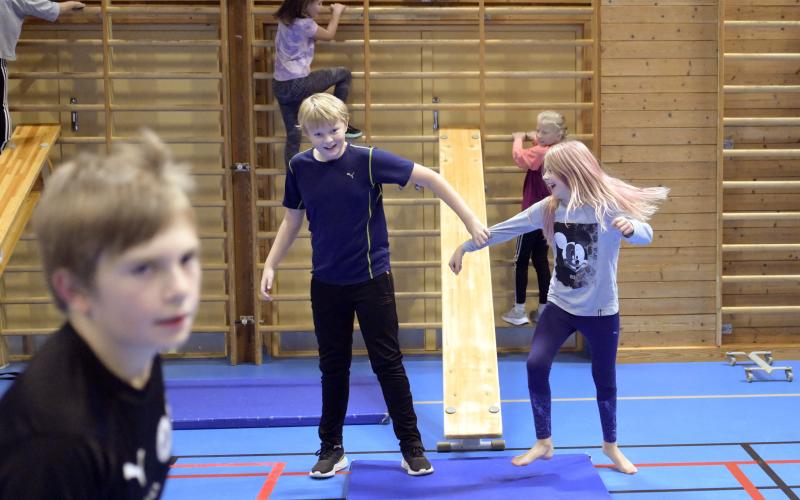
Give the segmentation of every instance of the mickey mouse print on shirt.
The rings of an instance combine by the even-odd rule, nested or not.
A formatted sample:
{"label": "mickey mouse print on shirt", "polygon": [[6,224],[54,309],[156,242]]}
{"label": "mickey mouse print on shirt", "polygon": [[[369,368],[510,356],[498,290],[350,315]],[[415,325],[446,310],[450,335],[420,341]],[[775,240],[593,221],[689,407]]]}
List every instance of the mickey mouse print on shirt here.
{"label": "mickey mouse print on shirt", "polygon": [[554,241],[556,248],[556,255],[555,274],[558,281],[565,286],[574,289],[593,285],[595,281],[597,254],[597,246],[599,234],[599,224],[595,223],[587,224],[566,223],[556,222],[554,226]]}

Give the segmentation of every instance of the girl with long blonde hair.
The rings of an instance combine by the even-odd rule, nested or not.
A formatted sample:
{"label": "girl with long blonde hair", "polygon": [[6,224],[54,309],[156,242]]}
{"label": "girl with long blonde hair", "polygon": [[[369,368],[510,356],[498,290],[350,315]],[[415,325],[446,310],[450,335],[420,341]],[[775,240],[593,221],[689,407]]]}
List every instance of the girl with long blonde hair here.
{"label": "girl with long blonde hair", "polygon": [[616,278],[617,264],[621,240],[632,244],[647,245],[653,240],[652,227],[646,222],[669,193],[665,187],[639,188],[607,174],[589,149],[579,141],[565,141],[552,146],[545,155],[543,179],[553,194],[513,217],[490,228],[491,237],[485,245],[480,246],[471,241],[465,242],[454,251],[449,264],[455,274],[461,272],[464,253],[506,241],[520,234],[541,229],[552,249],[555,262],[548,294],[548,301],[536,326],[527,363],[528,383],[537,441],[530,450],[511,461],[520,467],[539,459],[551,459],[554,449],[551,433],[551,398],[549,375],[553,360],[564,341],[576,330],[581,332],[589,343],[592,357],[592,373],[597,391],[597,401],[603,433],[603,451],[620,472],[632,474],[638,470],[622,453],[617,445],[616,424],[616,355],[619,337],[619,309]]}

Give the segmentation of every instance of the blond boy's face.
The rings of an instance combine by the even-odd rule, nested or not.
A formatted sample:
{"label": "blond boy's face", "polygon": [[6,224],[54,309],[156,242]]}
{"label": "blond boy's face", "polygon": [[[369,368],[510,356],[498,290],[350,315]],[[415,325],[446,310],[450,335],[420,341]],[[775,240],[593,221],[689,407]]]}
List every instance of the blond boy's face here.
{"label": "blond boy's face", "polygon": [[122,348],[164,350],[178,346],[188,338],[198,306],[201,278],[199,259],[199,240],[194,225],[185,217],[181,216],[150,240],[129,249],[119,255],[101,257],[96,272],[94,286],[86,293],[87,315],[99,332],[109,337],[112,342]]}
{"label": "blond boy's face", "polygon": [[315,154],[318,160],[325,161],[330,161],[339,158],[343,153],[346,146],[345,135],[347,128],[347,124],[340,120],[331,124],[324,124],[316,126],[306,126],[306,132],[313,147],[318,154]]}

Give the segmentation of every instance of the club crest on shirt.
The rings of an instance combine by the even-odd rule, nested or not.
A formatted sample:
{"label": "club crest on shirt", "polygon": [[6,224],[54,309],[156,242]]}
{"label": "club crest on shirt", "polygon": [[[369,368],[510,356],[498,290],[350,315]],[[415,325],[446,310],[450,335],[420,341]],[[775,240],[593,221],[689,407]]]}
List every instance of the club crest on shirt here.
{"label": "club crest on shirt", "polygon": [[158,425],[156,439],[156,451],[158,460],[162,463],[166,463],[171,459],[172,441],[172,429],[170,419],[167,415],[162,415]]}

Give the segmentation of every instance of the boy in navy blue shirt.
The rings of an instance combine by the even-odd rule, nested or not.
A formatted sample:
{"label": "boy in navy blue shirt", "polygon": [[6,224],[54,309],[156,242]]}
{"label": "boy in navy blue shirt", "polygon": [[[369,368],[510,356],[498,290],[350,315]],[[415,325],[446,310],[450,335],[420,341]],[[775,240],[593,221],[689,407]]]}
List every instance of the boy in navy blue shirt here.
{"label": "boy in navy blue shirt", "polygon": [[410,182],[428,188],[456,212],[477,245],[488,240],[488,231],[453,188],[435,171],[385,151],[349,144],[345,140],[349,117],[346,105],[331,94],[319,93],[307,98],[300,107],[298,122],[311,141],[313,147],[294,156],[289,163],[283,204],[287,210],[265,263],[260,287],[263,300],[269,301],[276,269],[298,234],[304,215],[308,216],[312,247],[311,301],[322,375],[322,415],[319,428],[321,442],[318,461],[310,473],[311,477],[328,478],[348,465],[342,442],[342,432],[348,401],[354,315],[357,315],[372,367],[378,378],[403,455],[401,465],[411,476],[433,473],[433,467],[425,456],[398,339],[398,323],[389,255],[388,236],[382,201],[382,184],[405,185]]}

